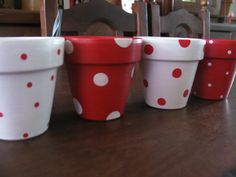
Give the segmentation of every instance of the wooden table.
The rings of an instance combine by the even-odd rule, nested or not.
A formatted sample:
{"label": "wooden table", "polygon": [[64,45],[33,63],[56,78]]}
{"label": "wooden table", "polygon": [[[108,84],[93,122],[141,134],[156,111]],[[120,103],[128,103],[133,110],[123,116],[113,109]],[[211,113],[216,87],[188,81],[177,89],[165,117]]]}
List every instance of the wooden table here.
{"label": "wooden table", "polygon": [[116,177],[222,177],[236,166],[236,87],[233,88],[228,100],[222,101],[208,101],[193,97],[189,100],[189,104],[186,108],[178,110],[160,110],[151,108],[145,105],[143,99],[140,77],[137,73],[133,83],[126,109],[125,115],[120,119],[107,122],[95,122],[83,120],[76,115],[72,104],[67,77],[64,69],[60,69],[57,83],[55,99],[50,126],[48,131],[41,136],[30,140],[15,142],[0,141],[0,177]]}

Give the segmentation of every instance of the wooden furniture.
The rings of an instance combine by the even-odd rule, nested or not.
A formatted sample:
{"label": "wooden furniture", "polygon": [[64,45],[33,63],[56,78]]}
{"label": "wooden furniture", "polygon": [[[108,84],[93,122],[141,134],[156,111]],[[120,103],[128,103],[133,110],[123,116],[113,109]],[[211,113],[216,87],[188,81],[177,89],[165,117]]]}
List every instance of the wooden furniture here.
{"label": "wooden furniture", "polygon": [[[123,32],[132,32],[133,35],[148,35],[147,24],[146,7],[146,3],[142,2],[137,2],[134,7],[135,14],[129,14],[122,10],[123,9],[119,6],[114,5],[104,0],[92,0],[87,3],[81,3],[72,7],[71,9],[63,10],[62,25],[62,34],[73,35],[123,35]],[[53,22],[55,18],[57,9],[56,0],[52,1],[41,0],[41,10],[40,10],[42,29],[42,35],[46,36],[51,34],[52,30]]]}
{"label": "wooden furniture", "polygon": [[236,24],[232,24],[220,23],[211,23],[211,37],[214,38],[231,39],[236,39]]}
{"label": "wooden furniture", "polygon": [[90,34],[95,35],[123,35],[123,32],[132,32],[136,31],[136,19],[135,15],[132,15],[124,12],[120,6],[115,6],[108,2],[103,0],[92,0],[87,3],[82,3],[73,7],[70,9],[64,10],[62,18],[62,33],[67,34],[82,35],[86,35]]}
{"label": "wooden furniture", "polygon": [[0,36],[40,36],[41,33],[40,28],[40,17],[39,12],[28,11],[12,9],[0,9]]}
{"label": "wooden furniture", "polygon": [[[172,11],[174,10],[174,2],[176,1],[172,0],[159,0],[155,1],[160,5],[160,15],[162,16],[166,15]],[[154,0],[153,2],[155,2]]]}
{"label": "wooden furniture", "polygon": [[[221,5],[220,12],[218,17],[218,21],[211,23],[211,34],[212,38],[216,38],[231,39],[236,39],[236,25],[235,23],[231,23],[230,11],[230,7],[234,1],[235,0],[222,0]],[[216,23],[219,22],[221,23]]]}
{"label": "wooden furniture", "polygon": [[165,177],[169,176],[180,177],[219,177],[230,175],[230,171],[236,166],[236,121],[235,117],[236,111],[236,88],[234,84],[228,99],[223,101],[209,101],[200,99],[192,96],[189,101],[187,107],[179,110],[163,110],[151,108],[144,104],[142,88],[142,80],[138,71],[133,80],[125,113],[125,115],[120,119],[108,122],[95,122],[83,120],[75,113],[69,88],[68,79],[66,72],[63,68],[59,70],[55,97],[51,120],[48,131],[41,136],[27,141],[13,142],[0,141],[0,176],[3,177],[55,177],[68,177],[72,176],[93,177],[157,177]]}
{"label": "wooden furniture", "polygon": [[[226,18],[229,14],[229,10],[230,6],[233,2],[233,0],[210,0],[209,3],[208,8],[210,12],[211,16],[211,20],[209,22],[205,22],[207,28],[209,28],[210,36],[212,38],[232,39],[236,39],[236,25],[234,24],[228,24]],[[189,11],[194,13],[198,13],[199,6],[199,2],[201,2],[201,0],[191,0],[195,2],[188,2],[181,0],[175,0],[175,9],[185,8]],[[206,12],[205,15],[209,15]],[[208,19],[210,18],[206,18],[204,19]]]}
{"label": "wooden furniture", "polygon": [[201,0],[200,3],[199,13],[200,15],[198,17],[190,13],[187,10],[183,9],[170,11],[168,15],[160,16],[160,4],[154,2],[150,4],[150,9],[149,14],[153,14],[151,16],[151,28],[152,30],[151,34],[155,36],[161,36],[159,35],[170,36],[188,37],[205,38],[209,38],[210,36],[210,13],[207,7],[208,7],[208,0]]}
{"label": "wooden furniture", "polygon": [[[183,0],[173,0],[175,1],[174,5],[174,9],[177,10],[183,8],[187,9],[190,12],[197,14],[199,13],[199,9],[201,8],[201,4],[200,6],[202,0],[191,0],[187,1]],[[213,15],[219,15],[220,13],[222,0],[209,0],[208,3],[209,3],[208,8],[212,16]]]}
{"label": "wooden furniture", "polygon": [[120,119],[108,122],[97,122],[87,121],[82,119],[76,115],[69,90],[68,79],[65,71],[60,70],[58,79],[55,98],[51,120],[48,131],[41,136],[27,141],[13,142],[0,141],[0,176],[3,177],[68,177],[72,176],[93,177],[157,177],[200,177],[226,177],[230,170],[236,168],[236,121],[235,117],[236,113],[236,88],[234,84],[228,99],[223,101],[208,101],[193,97],[189,100],[187,107],[179,110],[162,110],[150,108],[144,103],[140,77],[134,78],[124,116]]}
{"label": "wooden furniture", "polygon": [[51,36],[52,34],[52,30],[54,22],[56,17],[57,11],[57,5],[56,0],[49,0],[51,1],[45,0],[40,0],[40,15],[41,31],[41,35],[44,36]]}
{"label": "wooden furniture", "polygon": [[229,14],[230,9],[231,5],[234,1],[235,0],[222,0],[220,14],[220,16],[228,16]]}
{"label": "wooden furniture", "polygon": [[[210,14],[207,8],[208,0],[201,0],[201,9],[199,9],[200,17],[196,17],[184,10],[174,11],[168,14],[169,15],[160,16],[160,14],[164,14],[173,9],[173,0],[163,1],[150,1],[150,3],[146,3],[142,1],[136,1],[133,5],[134,14],[125,13],[120,6],[116,6],[103,0],[91,0],[90,2],[77,5],[72,8],[63,11],[62,26],[62,33],[69,35],[123,35],[124,31],[133,33],[128,33],[129,35],[158,36],[162,34],[170,36],[175,36],[205,38],[209,37],[210,31]],[[57,8],[56,5],[56,1],[49,1],[41,0],[41,23],[42,35],[46,36],[51,34]]]}

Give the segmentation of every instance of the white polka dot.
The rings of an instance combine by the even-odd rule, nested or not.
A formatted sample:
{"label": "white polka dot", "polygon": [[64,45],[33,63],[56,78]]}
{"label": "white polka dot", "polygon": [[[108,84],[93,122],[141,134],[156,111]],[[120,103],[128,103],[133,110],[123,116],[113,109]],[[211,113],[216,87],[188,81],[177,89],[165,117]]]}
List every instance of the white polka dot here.
{"label": "white polka dot", "polygon": [[211,67],[212,65],[212,63],[210,62],[208,62],[208,66]]}
{"label": "white polka dot", "polygon": [[228,70],[225,74],[225,75],[229,75],[229,74]]}
{"label": "white polka dot", "polygon": [[122,48],[126,48],[130,46],[132,42],[132,38],[116,38],[114,39],[116,44]]}
{"label": "white polka dot", "polygon": [[223,99],[225,97],[222,95],[220,95],[220,99]]}
{"label": "white polka dot", "polygon": [[212,44],[215,42],[212,40],[210,40],[209,43]]}
{"label": "white polka dot", "polygon": [[113,111],[115,112],[111,112],[107,117],[106,120],[111,120],[119,118],[121,115],[119,111]]}
{"label": "white polka dot", "polygon": [[69,54],[73,53],[74,49],[73,43],[69,40],[66,40],[65,45],[65,51],[68,55]]}
{"label": "white polka dot", "polygon": [[210,83],[208,83],[208,87],[212,87],[212,84]]}
{"label": "white polka dot", "polygon": [[226,52],[230,55],[233,53],[231,52],[233,51],[229,50]]}
{"label": "white polka dot", "polygon": [[73,98],[73,101],[76,112],[80,115],[83,113],[83,109],[79,101],[75,98]]}
{"label": "white polka dot", "polygon": [[197,95],[197,92],[195,91],[192,93],[195,95]]}
{"label": "white polka dot", "polygon": [[131,74],[131,78],[133,78],[135,70],[135,65],[132,69]]}
{"label": "white polka dot", "polygon": [[107,85],[109,81],[109,80],[108,76],[104,73],[98,73],[94,75],[93,80],[94,84],[101,87]]}

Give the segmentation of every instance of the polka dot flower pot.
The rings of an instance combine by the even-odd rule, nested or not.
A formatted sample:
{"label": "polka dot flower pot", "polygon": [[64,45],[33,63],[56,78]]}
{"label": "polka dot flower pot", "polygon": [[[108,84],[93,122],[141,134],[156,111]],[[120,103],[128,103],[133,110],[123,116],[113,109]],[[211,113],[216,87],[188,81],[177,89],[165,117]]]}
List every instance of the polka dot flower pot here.
{"label": "polka dot flower pot", "polygon": [[57,67],[63,64],[64,40],[63,38],[53,38],[47,37],[43,38],[39,37],[11,37],[7,38],[0,38],[0,98],[1,96],[0,105],[0,139],[5,140],[22,140],[31,138],[39,135],[43,133],[47,130],[51,112],[56,78]]}
{"label": "polka dot flower pot", "polygon": [[83,37],[66,37],[66,46],[65,50],[66,54],[65,57],[68,68],[68,72],[75,109],[78,114],[83,118],[91,120],[104,121],[118,118],[123,115],[126,102],[131,81],[134,71],[136,62],[140,60],[141,54],[142,40],[137,38],[103,37],[95,36],[97,37]]}
{"label": "polka dot flower pot", "polygon": [[211,39],[207,40],[205,52],[205,59],[200,62],[199,67],[197,71],[196,78],[194,82],[193,90],[193,94],[204,99],[217,100],[221,100],[227,98],[234,80],[236,67],[236,40]]}
{"label": "polka dot flower pot", "polygon": [[155,108],[166,109],[177,109],[185,107],[187,103],[192,86],[199,60],[203,59],[204,51],[205,40],[200,39],[178,38],[152,37],[142,37],[144,42],[143,49],[143,59],[142,67],[143,75],[144,93],[146,104],[150,106]]}

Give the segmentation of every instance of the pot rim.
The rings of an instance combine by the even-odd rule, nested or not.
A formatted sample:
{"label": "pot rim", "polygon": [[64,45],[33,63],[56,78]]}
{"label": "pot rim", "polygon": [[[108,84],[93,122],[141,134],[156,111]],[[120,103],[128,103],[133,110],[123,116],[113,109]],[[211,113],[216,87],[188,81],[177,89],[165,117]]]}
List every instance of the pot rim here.
{"label": "pot rim", "polygon": [[206,40],[205,56],[206,58],[217,59],[236,59],[236,40],[224,39],[219,39],[211,38]]}
{"label": "pot rim", "polygon": [[116,64],[133,63],[138,61],[141,59],[141,55],[142,39],[137,37],[113,36],[65,36],[66,43],[65,50],[66,56],[65,58],[68,63],[89,64]]}
{"label": "pot rim", "polygon": [[0,37],[0,73],[24,72],[31,71],[42,70],[46,69],[53,68],[63,65],[64,47],[64,37],[42,37],[36,36],[38,37]]}
{"label": "pot rim", "polygon": [[143,58],[146,59],[150,60],[167,61],[191,61],[202,60],[204,56],[204,47],[206,43],[205,39],[192,38],[172,37],[166,37],[144,36],[140,36],[143,40],[144,45],[143,46]]}

